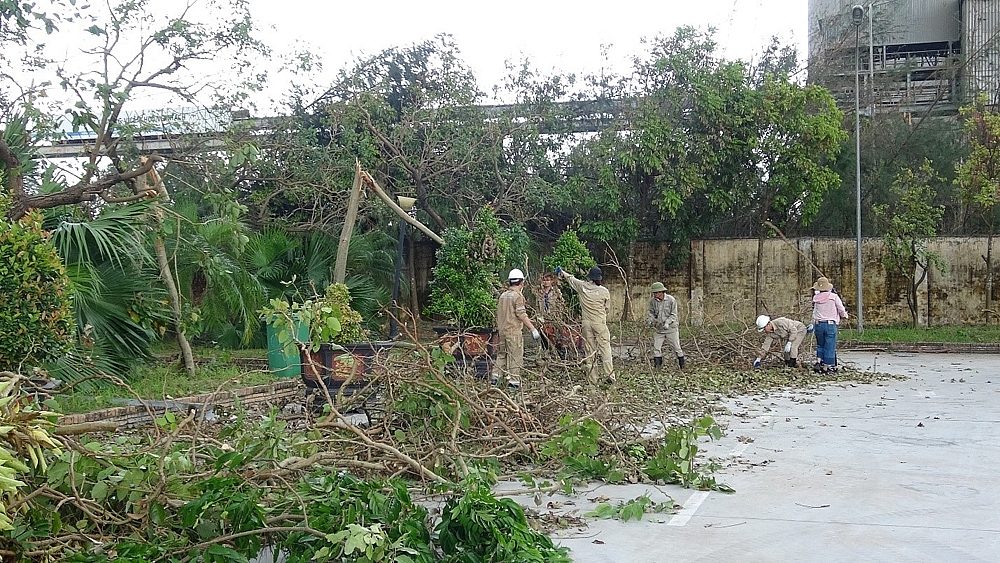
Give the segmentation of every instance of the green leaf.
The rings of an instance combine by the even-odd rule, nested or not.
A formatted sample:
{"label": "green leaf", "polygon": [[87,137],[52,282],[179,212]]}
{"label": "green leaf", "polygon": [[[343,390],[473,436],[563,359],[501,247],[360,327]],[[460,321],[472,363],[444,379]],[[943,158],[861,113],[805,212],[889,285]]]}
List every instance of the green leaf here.
{"label": "green leaf", "polygon": [[109,489],[106,481],[98,481],[94,486],[91,491],[91,495],[95,501],[99,502],[103,502],[107,497]]}
{"label": "green leaf", "polygon": [[155,525],[162,526],[167,520],[167,514],[163,504],[156,502],[150,503],[149,512],[150,521]]}
{"label": "green leaf", "polygon": [[610,503],[599,503],[592,511],[585,514],[585,516],[591,517],[595,517],[603,519],[613,518],[615,514],[615,509]]}
{"label": "green leaf", "polygon": [[349,556],[355,552],[355,551],[364,552],[366,544],[365,539],[365,534],[363,533],[355,533],[348,537],[345,543],[344,554]]}

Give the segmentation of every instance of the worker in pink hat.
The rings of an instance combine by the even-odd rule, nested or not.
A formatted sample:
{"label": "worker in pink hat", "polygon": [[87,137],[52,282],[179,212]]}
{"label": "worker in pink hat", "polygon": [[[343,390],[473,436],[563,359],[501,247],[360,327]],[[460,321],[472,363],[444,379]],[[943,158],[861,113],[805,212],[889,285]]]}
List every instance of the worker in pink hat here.
{"label": "worker in pink hat", "polygon": [[840,297],[834,290],[833,285],[827,277],[819,277],[812,287],[814,293],[813,300],[813,322],[815,329],[817,362],[814,367],[815,371],[820,372],[837,371],[836,349],[838,327],[841,321],[848,318],[848,314]]}

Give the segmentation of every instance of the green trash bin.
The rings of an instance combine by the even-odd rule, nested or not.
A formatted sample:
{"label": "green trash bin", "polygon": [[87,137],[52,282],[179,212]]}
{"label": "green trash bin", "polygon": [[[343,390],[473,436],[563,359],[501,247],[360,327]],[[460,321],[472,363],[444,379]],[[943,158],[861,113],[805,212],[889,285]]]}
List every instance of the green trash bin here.
{"label": "green trash bin", "polygon": [[[279,341],[276,328],[264,318],[266,328],[268,369],[275,375],[279,377],[296,377],[301,375],[301,369],[300,356],[297,350],[292,354],[287,354]],[[309,336],[309,327],[306,323],[295,322],[297,340],[303,342],[307,341]]]}

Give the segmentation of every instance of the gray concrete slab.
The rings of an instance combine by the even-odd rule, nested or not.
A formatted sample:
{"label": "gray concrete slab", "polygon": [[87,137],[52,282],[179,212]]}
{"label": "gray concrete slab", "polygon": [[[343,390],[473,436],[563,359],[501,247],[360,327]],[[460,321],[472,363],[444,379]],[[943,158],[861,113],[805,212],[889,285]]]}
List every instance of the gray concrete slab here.
{"label": "gray concrete slab", "polygon": [[[735,494],[697,492],[676,487],[604,486],[586,491],[578,498],[545,497],[538,508],[545,511],[549,502],[573,502],[556,510],[580,515],[594,508],[591,500],[604,494],[613,503],[647,493],[656,502],[668,495],[685,507],[676,515],[649,515],[642,521],[591,520],[586,528],[556,533],[557,543],[570,547],[573,560],[580,563],[685,561],[790,562],[1000,562],[1000,478],[1000,355],[841,353],[841,362],[876,371],[906,375],[907,380],[891,380],[873,384],[834,384],[815,391],[775,393],[765,397],[745,397],[731,401],[732,415],[719,418],[727,429],[724,439],[706,445],[706,450],[726,465],[716,476],[736,489]],[[520,499],[523,504],[533,507],[530,497]]]}

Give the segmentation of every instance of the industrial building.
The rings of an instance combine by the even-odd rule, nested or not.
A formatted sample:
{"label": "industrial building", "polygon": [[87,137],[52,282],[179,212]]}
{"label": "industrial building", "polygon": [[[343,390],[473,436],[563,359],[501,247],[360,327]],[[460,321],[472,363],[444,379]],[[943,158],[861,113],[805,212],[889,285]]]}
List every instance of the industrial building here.
{"label": "industrial building", "polygon": [[[862,114],[897,112],[918,116],[955,114],[960,106],[984,93],[995,106],[1000,100],[1000,0],[809,0],[809,81],[826,86],[844,109],[853,109],[855,101],[855,79],[859,81],[859,102]],[[853,15],[851,9],[860,6]]]}

